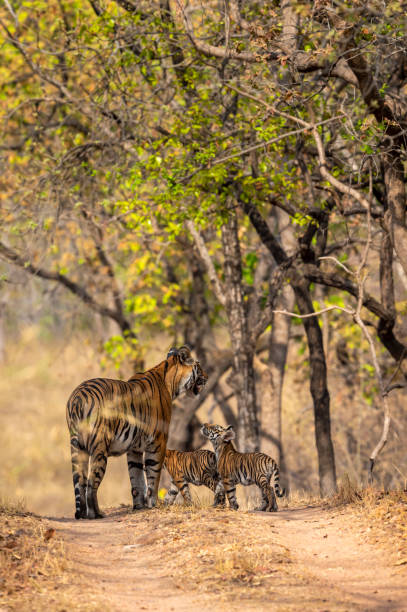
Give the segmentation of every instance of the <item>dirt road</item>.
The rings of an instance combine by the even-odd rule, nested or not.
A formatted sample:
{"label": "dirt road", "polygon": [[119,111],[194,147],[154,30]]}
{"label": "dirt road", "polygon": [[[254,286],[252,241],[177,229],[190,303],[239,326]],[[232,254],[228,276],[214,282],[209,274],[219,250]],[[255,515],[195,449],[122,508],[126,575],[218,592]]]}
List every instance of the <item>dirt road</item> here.
{"label": "dirt road", "polygon": [[149,610],[277,610],[343,611],[348,610],[407,611],[407,565],[398,562],[392,551],[375,542],[363,517],[346,509],[326,509],[319,507],[284,509],[275,514],[194,508],[174,507],[130,514],[124,509],[112,511],[105,519],[97,521],[50,520],[49,524],[63,540],[73,568],[69,580],[80,586],[81,600],[100,610],[112,611]]}

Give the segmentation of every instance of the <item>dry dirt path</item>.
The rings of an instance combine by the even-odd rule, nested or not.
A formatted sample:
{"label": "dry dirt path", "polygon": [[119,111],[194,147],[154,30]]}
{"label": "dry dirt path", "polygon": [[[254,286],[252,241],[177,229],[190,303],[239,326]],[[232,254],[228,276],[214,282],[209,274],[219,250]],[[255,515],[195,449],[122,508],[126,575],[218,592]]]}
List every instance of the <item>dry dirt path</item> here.
{"label": "dry dirt path", "polygon": [[89,601],[90,609],[112,611],[149,610],[199,611],[214,610],[289,610],[344,611],[348,610],[407,611],[407,566],[397,566],[391,552],[376,546],[363,519],[347,510],[332,510],[315,507],[282,510],[275,514],[222,511],[209,508],[187,509],[175,507],[132,514],[123,509],[110,512],[105,519],[91,522],[66,519],[55,519],[48,521],[65,543],[68,559],[74,563],[70,581],[80,584],[81,602]]}

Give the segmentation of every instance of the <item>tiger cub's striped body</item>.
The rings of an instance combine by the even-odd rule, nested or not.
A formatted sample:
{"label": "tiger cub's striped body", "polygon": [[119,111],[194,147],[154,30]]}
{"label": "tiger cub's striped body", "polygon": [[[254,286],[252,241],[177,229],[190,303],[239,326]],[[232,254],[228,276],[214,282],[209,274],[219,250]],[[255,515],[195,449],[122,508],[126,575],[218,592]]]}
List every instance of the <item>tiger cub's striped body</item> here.
{"label": "tiger cub's striped body", "polygon": [[169,505],[173,504],[179,491],[183,497],[185,504],[190,505],[192,501],[188,485],[191,484],[198,486],[204,485],[211,489],[215,495],[214,506],[225,505],[225,495],[217,468],[216,457],[214,452],[208,450],[184,451],[186,452],[167,449],[165,456],[164,465],[168,472],[171,478],[171,486],[165,498],[165,503]]}
{"label": "tiger cub's striped body", "polygon": [[72,393],[67,404],[67,422],[70,434],[73,478],[76,508],[75,517],[91,519],[101,517],[97,499],[97,491],[105,473],[108,456],[127,454],[128,465],[134,509],[152,507],[156,504],[158,485],[162,464],[164,459],[173,399],[184,391],[197,394],[205,384],[207,377],[202,371],[199,363],[192,358],[188,346],[170,350],[166,360],[146,372],[137,374],[127,381],[98,378],[82,382]]}
{"label": "tiger cub's striped body", "polygon": [[241,484],[245,486],[255,484],[260,488],[262,495],[262,505],[256,510],[269,511],[278,511],[276,495],[281,498],[284,494],[279,485],[279,469],[275,461],[266,454],[256,452],[252,453],[241,453],[237,451],[231,441],[235,436],[234,432],[231,426],[224,428],[218,425],[204,424],[200,432],[213,443],[217,461],[217,467],[231,508],[237,510],[238,506],[236,498],[236,485]]}

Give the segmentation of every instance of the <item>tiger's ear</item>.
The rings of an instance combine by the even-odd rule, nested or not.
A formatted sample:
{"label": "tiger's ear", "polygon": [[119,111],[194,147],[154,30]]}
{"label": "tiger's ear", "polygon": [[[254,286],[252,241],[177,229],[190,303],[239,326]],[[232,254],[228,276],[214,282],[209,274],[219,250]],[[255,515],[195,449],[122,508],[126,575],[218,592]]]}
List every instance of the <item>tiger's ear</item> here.
{"label": "tiger's ear", "polygon": [[194,364],[194,360],[191,356],[191,351],[189,347],[185,345],[178,349],[178,355],[181,363],[184,364],[188,365],[192,365]]}
{"label": "tiger's ear", "polygon": [[178,355],[178,349],[176,347],[172,347],[169,351],[167,355],[167,359],[172,356],[174,355]]}
{"label": "tiger's ear", "polygon": [[222,436],[221,436],[224,441],[229,441],[235,438],[235,433],[232,426],[230,424],[222,434]]}

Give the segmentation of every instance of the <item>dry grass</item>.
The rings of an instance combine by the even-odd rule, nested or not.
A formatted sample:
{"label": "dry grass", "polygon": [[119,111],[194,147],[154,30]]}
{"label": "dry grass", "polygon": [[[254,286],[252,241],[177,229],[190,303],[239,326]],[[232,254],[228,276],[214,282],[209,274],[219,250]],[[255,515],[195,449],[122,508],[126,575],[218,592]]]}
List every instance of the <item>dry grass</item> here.
{"label": "dry grass", "polygon": [[362,500],[363,496],[363,492],[362,488],[357,485],[354,481],[349,478],[348,474],[345,474],[339,482],[338,485],[338,489],[337,493],[330,498],[328,502],[331,507],[339,506],[349,504],[356,504]]}
{"label": "dry grass", "polygon": [[83,597],[83,586],[79,583],[74,566],[67,557],[64,543],[53,528],[51,528],[46,520],[25,511],[22,502],[10,503],[3,500],[0,504],[0,609],[21,612],[27,612],[47,610],[57,610],[61,611],[71,609],[74,601],[74,609],[83,612],[94,612],[100,609],[100,601],[90,593]]}
{"label": "dry grass", "polygon": [[46,598],[50,603],[55,597],[49,597],[48,589],[51,582],[53,591],[61,588],[64,583],[64,574],[67,568],[63,545],[62,541],[51,530],[47,530],[46,524],[41,520],[28,513],[24,513],[22,505],[6,505],[3,501],[0,511],[0,536],[1,596],[0,603],[13,610],[33,609],[32,597],[41,598],[48,594]]}
{"label": "dry grass", "polygon": [[367,488],[362,491],[361,498],[354,506],[363,515],[366,522],[370,539],[374,541],[376,545],[387,548],[393,553],[395,566],[407,566],[407,491],[381,491],[371,488]]}
{"label": "dry grass", "polygon": [[[143,537],[142,543],[138,536],[133,540],[137,544],[147,544],[157,550],[161,562],[165,562],[170,576],[175,580],[177,588],[204,593],[219,593],[223,602],[231,600],[235,597],[250,598],[251,604],[257,598],[262,599],[272,586],[276,588],[279,582],[285,582],[291,569],[290,552],[284,545],[276,541],[274,528],[272,522],[259,515],[251,513],[207,508],[200,503],[191,507],[179,505],[160,508],[160,530]],[[140,519],[129,519],[129,524],[136,523],[141,528]],[[155,517],[148,514],[144,520],[154,522]]]}
{"label": "dry grass", "polygon": [[339,484],[338,493],[325,503],[330,507],[346,507],[347,511],[364,523],[365,531],[369,536],[370,540],[377,546],[386,548],[393,554],[395,566],[407,566],[407,491],[385,491],[372,487],[360,488],[345,475]]}

